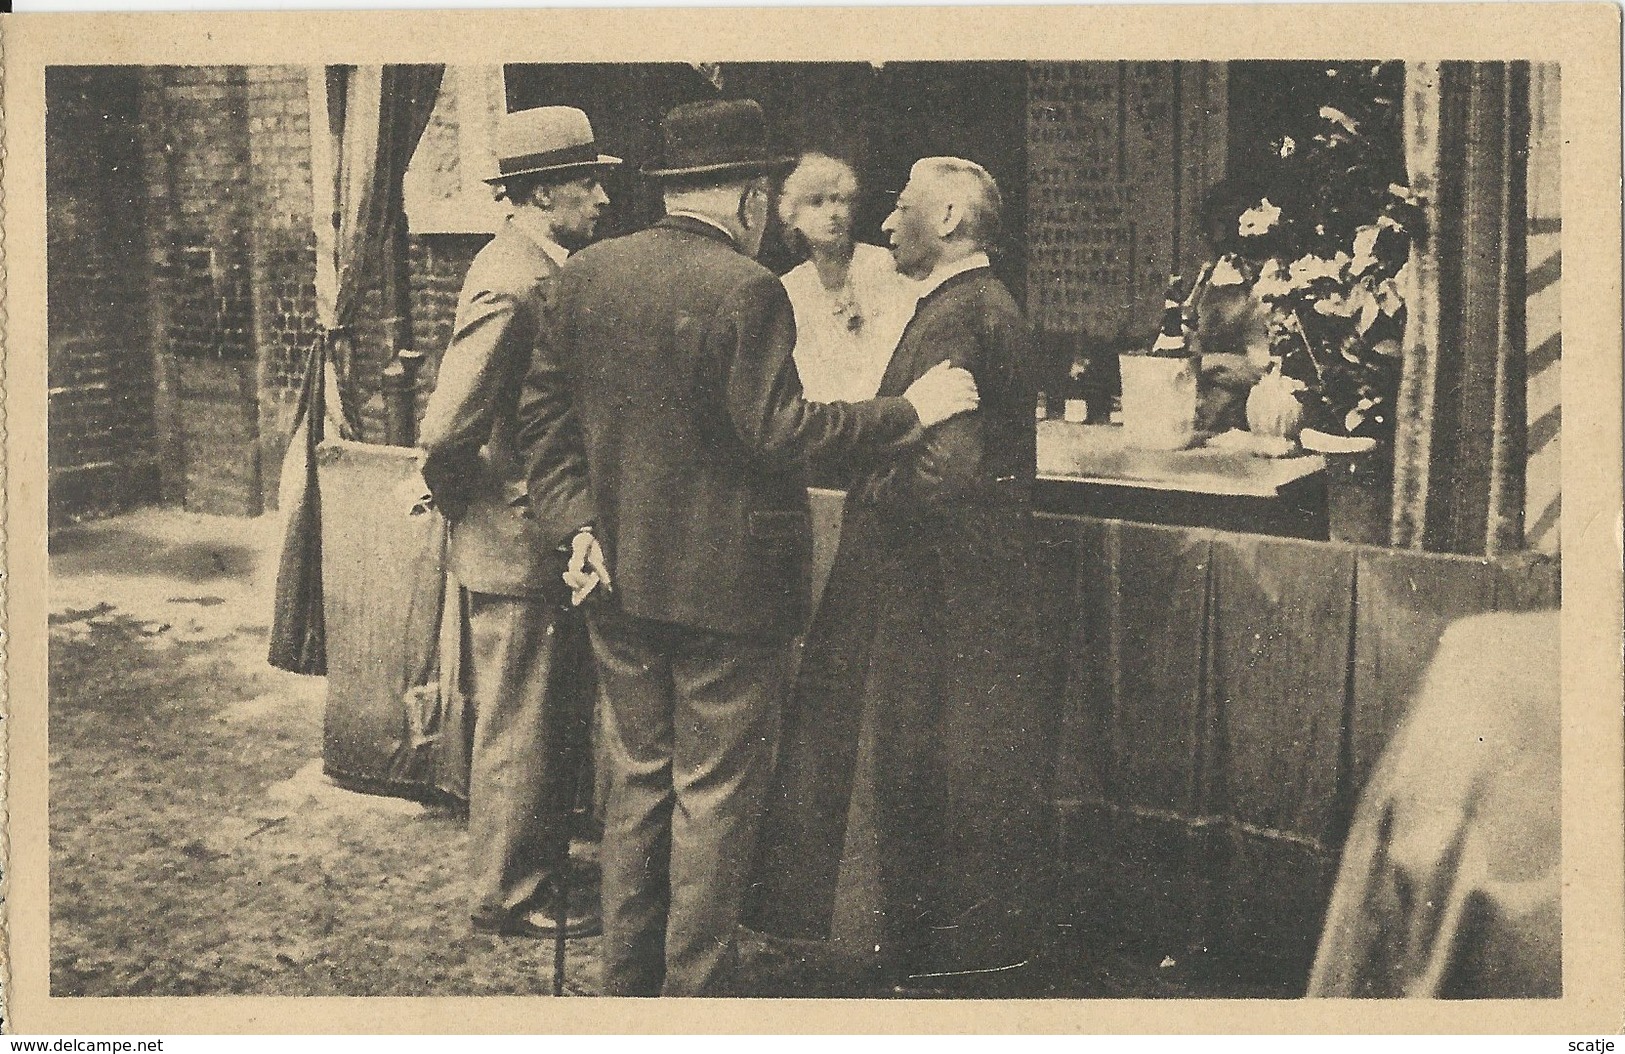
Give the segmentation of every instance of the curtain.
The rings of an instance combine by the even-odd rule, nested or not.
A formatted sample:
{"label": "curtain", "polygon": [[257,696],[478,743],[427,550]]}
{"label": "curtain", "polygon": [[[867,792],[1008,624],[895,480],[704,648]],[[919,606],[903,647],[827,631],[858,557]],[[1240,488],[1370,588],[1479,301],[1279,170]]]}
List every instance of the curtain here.
{"label": "curtain", "polygon": [[431,113],[444,67],[438,65],[314,66],[309,77],[316,260],[316,310],[323,337],[311,353],[294,434],[283,469],[284,538],[275,592],[269,659],[272,666],[304,674],[327,673],[321,573],[321,514],[315,455],[330,422],[342,438],[359,438],[361,431],[349,379],[353,349],[351,334],[362,290],[402,212],[402,179]]}
{"label": "curtain", "polygon": [[1395,449],[1393,543],[1397,546],[1447,552],[1494,555],[1523,548],[1528,431],[1526,408],[1529,365],[1526,325],[1530,74],[1529,63],[1412,63],[1407,67],[1406,144],[1411,183],[1428,201],[1429,230],[1412,263],[1407,300],[1409,319]]}
{"label": "curtain", "polygon": [[327,335],[344,419],[359,435],[352,389],[348,383],[353,352],[352,329],[365,279],[375,272],[403,211],[402,181],[408,164],[432,112],[445,67],[437,65],[373,65],[313,68],[310,79],[317,255],[315,290],[318,321]]}
{"label": "curtain", "polygon": [[1528,349],[1528,469],[1526,474],[1525,543],[1532,552],[1554,554],[1558,551],[1561,501],[1561,238],[1561,156],[1560,69],[1556,62],[1536,64],[1531,71],[1531,135],[1528,200],[1528,266],[1526,332]]}
{"label": "curtain", "polygon": [[286,453],[280,482],[278,508],[283,519],[283,539],[274,594],[268,661],[274,667],[302,674],[325,675],[327,667],[325,629],[322,611],[320,494],[316,484],[316,452],[324,434],[327,410],[323,344],[315,344],[309,354],[292,437]]}

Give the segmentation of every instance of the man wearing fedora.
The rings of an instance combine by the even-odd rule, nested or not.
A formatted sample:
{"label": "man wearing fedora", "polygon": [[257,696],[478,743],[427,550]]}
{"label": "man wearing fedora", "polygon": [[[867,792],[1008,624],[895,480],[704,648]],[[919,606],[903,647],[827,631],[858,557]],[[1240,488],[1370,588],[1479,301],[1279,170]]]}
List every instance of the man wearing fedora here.
{"label": "man wearing fedora", "polygon": [[[581,617],[564,614],[563,557],[525,510],[525,471],[514,441],[517,397],[540,333],[552,285],[569,252],[588,245],[607,198],[598,178],[621,160],[598,152],[586,113],[570,107],[544,107],[507,114],[498,128],[499,173],[487,181],[512,211],[503,227],[475,258],[461,290],[455,324],[421,428],[421,470],[430,495],[450,525],[449,570],[463,591],[470,656],[464,668],[475,714],[468,798],[473,926],[478,931],[533,937],[556,936],[560,899],[568,900],[569,820],[584,760],[592,707],[591,657]],[[594,908],[565,907],[565,936],[594,935],[600,924]]]}
{"label": "man wearing fedora", "polygon": [[610,775],[603,848],[604,990],[611,995],[726,995],[764,791],[772,763],[788,645],[808,616],[811,537],[804,466],[810,458],[864,457],[918,442],[933,425],[977,406],[970,374],[944,364],[898,396],[861,403],[808,404],[793,363],[794,313],[781,282],[754,260],[768,219],[771,180],[790,160],[769,154],[760,106],[740,100],[693,103],[673,109],[662,122],[666,164],[644,173],[661,184],[668,215],[647,230],[594,245],[571,260],[560,276],[547,349],[535,357],[520,408],[533,511],[554,541],[568,540],[573,554],[565,579],[582,592],[602,689],[601,750]]}

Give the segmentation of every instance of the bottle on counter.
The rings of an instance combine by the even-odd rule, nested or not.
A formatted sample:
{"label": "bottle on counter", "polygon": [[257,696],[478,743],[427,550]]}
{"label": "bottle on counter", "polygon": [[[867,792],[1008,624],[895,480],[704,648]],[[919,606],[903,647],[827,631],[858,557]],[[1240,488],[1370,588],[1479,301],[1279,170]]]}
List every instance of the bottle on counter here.
{"label": "bottle on counter", "polygon": [[1134,446],[1158,450],[1182,450],[1195,438],[1199,368],[1192,351],[1180,278],[1175,274],[1166,287],[1163,311],[1154,343],[1143,351],[1122,354],[1119,359],[1124,435]]}
{"label": "bottle on counter", "polygon": [[1165,297],[1159,333],[1151,349],[1150,355],[1160,357],[1184,357],[1190,354],[1190,335],[1194,318],[1183,291],[1181,276],[1176,274],[1171,276],[1165,291]]}
{"label": "bottle on counter", "polygon": [[1090,386],[1091,381],[1089,360],[1081,355],[1074,359],[1068,373],[1068,379],[1063,416],[1066,421],[1074,423],[1086,423],[1089,418],[1089,399],[1091,395]]}

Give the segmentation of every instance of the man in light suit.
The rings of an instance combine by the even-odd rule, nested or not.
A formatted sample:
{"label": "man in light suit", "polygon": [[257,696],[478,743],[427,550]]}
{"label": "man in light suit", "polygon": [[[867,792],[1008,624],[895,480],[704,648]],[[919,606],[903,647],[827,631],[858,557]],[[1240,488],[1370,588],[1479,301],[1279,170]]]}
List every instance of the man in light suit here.
{"label": "man in light suit", "polygon": [[896,397],[852,404],[806,403],[793,362],[794,314],[782,283],[754,260],[768,216],[771,176],[787,162],[768,153],[761,107],[744,99],[678,107],[664,119],[665,167],[644,172],[661,183],[668,215],[650,229],[587,248],[562,270],[547,352],[536,356],[520,409],[533,510],[556,541],[569,539],[574,556],[569,578],[580,589],[597,588],[586,609],[602,687],[601,750],[610,775],[603,848],[604,990],[611,995],[726,995],[764,790],[771,766],[788,644],[807,616],[811,535],[804,467],[808,459],[870,454],[917,441],[936,423],[976,406],[974,385],[966,371],[943,368]]}
{"label": "man in light suit", "polygon": [[[422,474],[434,501],[450,523],[449,569],[466,594],[471,655],[467,673],[475,714],[469,797],[473,927],[478,931],[540,938],[556,935],[558,898],[568,898],[568,823],[584,758],[591,711],[590,655],[580,617],[564,613],[563,558],[525,509],[525,471],[513,444],[517,396],[539,338],[552,285],[569,252],[588,245],[607,198],[598,178],[620,159],[598,153],[586,113],[570,107],[545,107],[507,114],[498,131],[499,174],[488,181],[512,210],[506,224],[475,258],[462,288],[455,325],[421,429]],[[566,936],[589,936],[600,928],[595,910],[574,904],[566,909]]]}

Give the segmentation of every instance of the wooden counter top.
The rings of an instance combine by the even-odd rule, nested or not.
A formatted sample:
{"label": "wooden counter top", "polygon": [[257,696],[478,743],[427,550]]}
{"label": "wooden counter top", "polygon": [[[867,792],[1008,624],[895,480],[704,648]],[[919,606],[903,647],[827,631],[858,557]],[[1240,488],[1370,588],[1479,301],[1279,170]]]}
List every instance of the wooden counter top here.
{"label": "wooden counter top", "polygon": [[1069,482],[1231,497],[1275,498],[1285,487],[1323,471],[1326,462],[1317,454],[1272,459],[1236,451],[1201,447],[1177,451],[1143,449],[1130,444],[1121,426],[1080,424],[1058,420],[1037,421],[1037,474],[1039,481]]}

